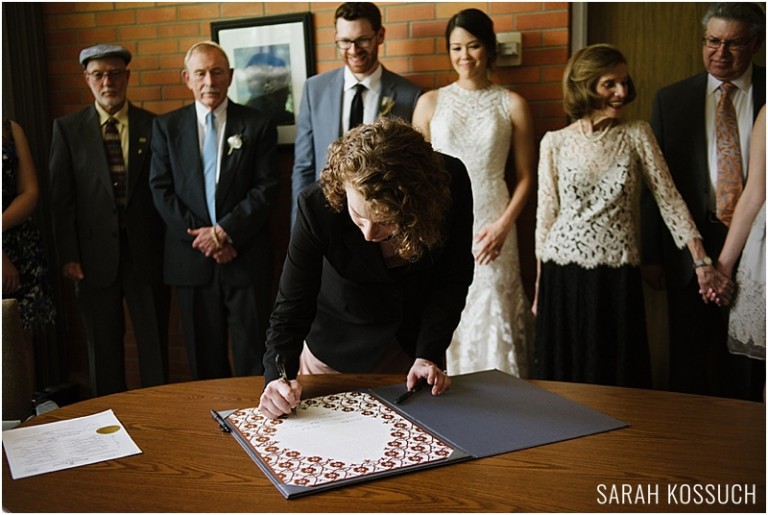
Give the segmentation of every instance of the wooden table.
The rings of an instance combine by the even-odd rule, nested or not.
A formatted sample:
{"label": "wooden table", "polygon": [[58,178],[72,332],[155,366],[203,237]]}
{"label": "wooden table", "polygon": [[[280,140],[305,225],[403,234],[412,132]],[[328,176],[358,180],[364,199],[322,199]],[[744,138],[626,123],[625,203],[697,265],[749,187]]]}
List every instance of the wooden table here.
{"label": "wooden table", "polygon": [[[16,512],[367,512],[584,511],[714,511],[765,512],[765,406],[760,403],[654,391],[565,383],[533,381],[538,386],[631,424],[629,428],[487,458],[419,471],[337,489],[286,501],[230,434],[220,432],[209,411],[256,406],[263,385],[261,376],[174,384],[96,398],[55,410],[25,423],[31,425],[87,415],[112,408],[144,454],[13,481],[3,459],[3,509]],[[305,398],[361,388],[403,383],[401,376],[366,375],[302,376]],[[730,495],[729,504],[717,504],[717,487],[721,496]]]}

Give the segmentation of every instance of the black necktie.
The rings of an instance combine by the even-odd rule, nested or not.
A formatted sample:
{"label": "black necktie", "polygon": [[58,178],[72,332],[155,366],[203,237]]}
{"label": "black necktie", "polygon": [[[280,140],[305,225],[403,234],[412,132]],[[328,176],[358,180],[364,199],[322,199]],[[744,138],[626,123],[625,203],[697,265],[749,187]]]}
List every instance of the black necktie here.
{"label": "black necktie", "polygon": [[357,84],[355,87],[356,92],[351,105],[349,121],[349,130],[350,130],[363,123],[363,97],[362,99],[363,92],[367,88],[361,84]]}

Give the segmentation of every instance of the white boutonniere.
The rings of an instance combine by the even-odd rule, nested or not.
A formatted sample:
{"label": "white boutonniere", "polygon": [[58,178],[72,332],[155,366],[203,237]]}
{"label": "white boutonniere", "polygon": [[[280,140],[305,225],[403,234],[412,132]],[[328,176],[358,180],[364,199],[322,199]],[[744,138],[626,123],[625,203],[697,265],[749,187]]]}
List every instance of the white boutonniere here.
{"label": "white boutonniere", "polygon": [[395,102],[393,98],[387,96],[383,96],[381,102],[379,116],[385,117],[392,111],[395,105]]}
{"label": "white boutonniere", "polygon": [[242,139],[241,134],[237,134],[229,137],[227,140],[229,146],[228,155],[232,154],[234,150],[238,150],[242,147],[243,143]]}

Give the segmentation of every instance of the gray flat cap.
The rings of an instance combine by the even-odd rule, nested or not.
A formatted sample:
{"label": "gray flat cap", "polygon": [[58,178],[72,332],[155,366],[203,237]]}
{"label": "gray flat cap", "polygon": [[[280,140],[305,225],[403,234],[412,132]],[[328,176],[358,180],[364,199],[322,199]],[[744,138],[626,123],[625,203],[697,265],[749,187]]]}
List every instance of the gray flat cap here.
{"label": "gray flat cap", "polygon": [[130,52],[125,48],[121,46],[108,44],[99,44],[82,50],[79,57],[80,63],[85,67],[89,60],[110,57],[120,57],[124,59],[126,64],[130,63],[132,56]]}

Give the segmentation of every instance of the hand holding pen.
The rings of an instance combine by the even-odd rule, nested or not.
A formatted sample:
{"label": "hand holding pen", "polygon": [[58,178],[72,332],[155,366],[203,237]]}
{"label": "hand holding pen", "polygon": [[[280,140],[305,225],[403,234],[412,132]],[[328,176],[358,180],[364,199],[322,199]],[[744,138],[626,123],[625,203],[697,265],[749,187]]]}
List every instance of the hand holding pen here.
{"label": "hand holding pen", "polygon": [[282,358],[278,355],[275,362],[280,378],[274,380],[267,384],[260,398],[259,411],[269,418],[276,419],[289,414],[296,414],[296,407],[300,401],[302,389],[300,383],[296,380],[289,380],[285,368]]}
{"label": "hand holding pen", "polygon": [[[286,370],[283,362],[281,357],[278,353],[276,356],[276,365],[281,378],[284,383],[290,386],[291,384],[288,378]],[[296,408],[293,404],[291,407],[291,415],[295,417],[297,414]]]}

